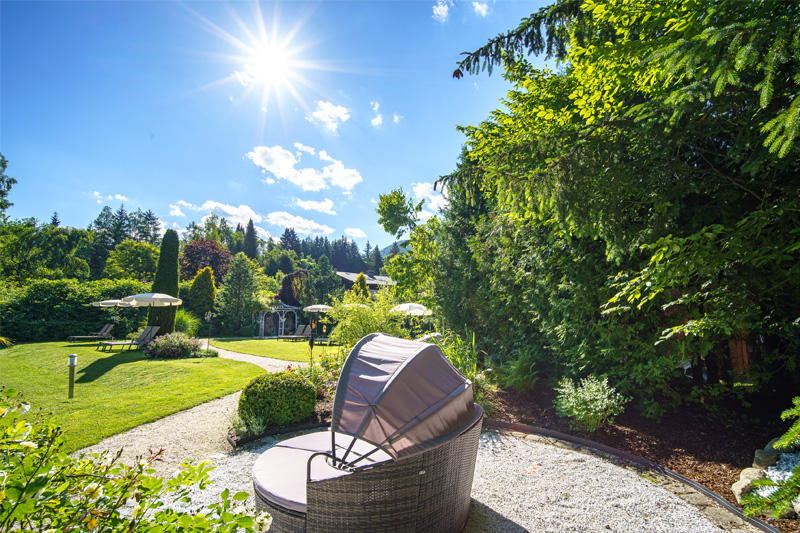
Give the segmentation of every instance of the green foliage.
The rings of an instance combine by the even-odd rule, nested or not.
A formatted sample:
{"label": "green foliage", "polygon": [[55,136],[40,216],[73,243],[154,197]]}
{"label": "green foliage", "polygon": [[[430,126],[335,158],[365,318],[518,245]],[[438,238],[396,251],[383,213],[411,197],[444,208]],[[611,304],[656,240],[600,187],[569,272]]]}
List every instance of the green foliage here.
{"label": "green foliage", "polygon": [[592,433],[604,425],[613,423],[615,417],[624,411],[624,405],[628,400],[609,386],[607,377],[601,381],[593,375],[580,380],[577,386],[569,379],[562,380],[557,389],[557,397],[554,403],[557,414],[562,417],[570,417],[570,425]]}
{"label": "green foliage", "polygon": [[239,400],[238,415],[243,420],[259,420],[266,426],[282,426],[305,420],[313,414],[316,403],[316,391],[314,385],[298,372],[286,371],[277,373],[268,373],[254,379],[243,389]]}
{"label": "green foliage", "polygon": [[38,224],[35,219],[25,219],[16,221],[0,224],[0,277],[17,281],[24,281],[30,279],[61,279],[66,278],[87,279],[90,275],[90,265],[87,261],[86,251],[93,247],[93,236],[87,231],[70,228],[61,228],[46,224]]}
{"label": "green foliage", "polygon": [[188,307],[199,316],[204,316],[206,312],[214,309],[216,298],[216,288],[214,282],[213,271],[211,267],[205,267],[199,271],[192,282],[191,287],[187,301]]}
{"label": "green foliage", "polygon": [[[472,327],[490,357],[512,361],[511,381],[522,385],[542,375],[552,382],[589,373],[607,374],[623,393],[637,393],[642,410],[657,416],[666,397],[674,404],[738,395],[727,354],[729,338],[744,338],[760,352],[747,369],[752,392],[767,384],[776,388],[797,387],[800,269],[798,175],[796,168],[800,60],[788,52],[800,37],[790,31],[800,23],[800,11],[795,4],[723,1],[710,4],[676,0],[659,5],[625,0],[614,2],[558,1],[465,59],[459,67],[475,73],[482,62],[506,64],[505,77],[513,84],[504,105],[479,126],[463,128],[468,146],[456,172],[443,178],[451,200],[439,238],[435,295],[449,322]],[[678,393],[672,385],[684,355],[700,370],[704,357],[711,393]],[[533,69],[519,53],[546,51],[566,60],[560,72]],[[553,41],[545,48],[543,29]]]}
{"label": "green foliage", "polygon": [[433,217],[424,224],[415,226],[411,232],[409,240],[405,244],[406,251],[391,258],[385,265],[387,275],[397,284],[393,287],[398,300],[416,302],[432,308],[435,304],[433,297],[436,268],[435,258],[439,248],[436,237],[440,230],[440,225],[438,217]]}
{"label": "green foliage", "polygon": [[[17,183],[17,179],[7,176],[5,173],[8,162],[4,156],[0,152],[0,217],[5,217],[4,213],[7,208],[14,204],[8,201],[8,194],[12,186]],[[0,222],[2,222],[4,218],[0,218]]]}
{"label": "green foliage", "polygon": [[379,216],[378,222],[384,229],[388,233],[399,239],[406,230],[411,231],[416,227],[418,214],[422,209],[424,200],[415,205],[409,197],[408,198],[402,187],[385,195],[379,195],[379,205],[377,209]]}
{"label": "green foliage", "polygon": [[362,271],[356,278],[353,286],[352,291],[357,298],[365,300],[370,298],[370,292],[367,286],[366,281],[366,277]]}
{"label": "green foliage", "polygon": [[309,277],[306,285],[307,295],[305,299],[308,304],[330,304],[334,299],[343,293],[343,283],[331,265],[326,255],[322,255],[319,260],[309,271]]}
{"label": "green foliage", "polygon": [[202,322],[194,313],[183,308],[178,308],[176,311],[175,324],[175,332],[183,333],[191,337],[196,336],[201,327]]}
{"label": "green foliage", "polygon": [[492,385],[484,369],[479,366],[479,354],[475,341],[475,334],[467,332],[467,342],[454,332],[447,330],[443,333],[443,339],[433,341],[441,348],[443,353],[459,372],[472,382],[473,386],[474,401],[482,405],[487,391],[491,389]]}
{"label": "green foliage", "polygon": [[389,289],[383,287],[375,295],[375,299],[360,297],[352,291],[345,292],[341,299],[334,299],[333,309],[327,313],[327,319],[336,324],[331,334],[332,340],[339,345],[342,353],[347,354],[360,339],[369,334],[379,332],[399,337],[406,337],[407,333],[402,328],[404,316],[391,310],[397,303],[393,298]]}
{"label": "green foliage", "polygon": [[233,331],[237,331],[244,326],[245,322],[250,322],[252,313],[260,307],[258,298],[259,280],[259,269],[257,264],[246,257],[243,253],[239,253],[234,259],[228,272],[225,276],[217,298],[218,313],[222,316],[228,328]]}
{"label": "green foliage", "polygon": [[153,280],[156,271],[159,255],[159,248],[144,242],[138,242],[131,239],[126,239],[110,252],[105,266],[104,275],[111,279],[126,279]]}
{"label": "green foliage", "polygon": [[[179,272],[178,268],[179,240],[177,233],[173,230],[167,230],[162,239],[157,268],[152,286],[152,292],[166,294],[177,298],[179,291]],[[174,332],[176,307],[170,306],[168,307],[151,307],[148,319],[148,326],[159,326],[158,336]]]}
{"label": "green foliage", "polygon": [[243,251],[248,258],[253,259],[257,259],[258,251],[258,242],[254,226],[252,219],[250,219],[246,227],[243,245]]}
{"label": "green foliage", "polygon": [[[205,488],[210,481],[208,472],[213,468],[203,461],[197,467],[184,462],[182,472],[168,480],[154,476],[151,467],[162,452],[153,452],[149,457],[139,457],[136,464],[129,466],[118,463],[118,456],[110,458],[106,452],[71,459],[62,450],[64,443],[61,427],[30,416],[28,404],[21,401],[15,390],[0,390],[0,461],[4,465],[0,477],[0,531],[94,531],[121,532],[129,531],[172,532],[195,531],[233,532],[238,531],[253,532],[257,523],[271,522],[267,514],[254,519],[243,511],[241,505],[248,497],[246,491],[231,495],[227,489],[222,492],[221,501],[199,512],[184,513],[169,509],[167,505],[174,502],[191,503],[191,487]],[[122,510],[129,500],[136,502],[132,510]]]}
{"label": "green foliage", "polygon": [[[753,491],[742,495],[742,504],[745,516],[754,516],[764,513],[774,516],[781,517],[793,509],[794,503],[800,496],[800,464],[794,468],[790,477],[782,481],[776,481],[766,478],[759,479],[752,483]],[[800,443],[800,396],[792,399],[793,407],[784,411],[781,415],[781,420],[796,419],[791,428],[772,445],[776,450],[780,449],[797,447]]]}
{"label": "green foliage", "polygon": [[38,280],[11,290],[0,291],[0,311],[3,333],[7,336],[21,342],[60,339],[73,335],[83,335],[91,331],[96,331],[109,321],[115,324],[111,334],[122,339],[127,333],[137,330],[147,312],[140,308],[102,308],[90,306],[90,302],[113,299],[148,291],[148,286],[133,280],[104,280],[80,283],[76,280]]}
{"label": "green foliage", "polygon": [[199,339],[191,338],[184,333],[180,332],[174,332],[161,336],[157,337],[146,346],[143,351],[147,356],[152,358],[171,359],[185,358],[195,356],[201,348],[201,343]]}
{"label": "green foliage", "polygon": [[13,343],[10,338],[4,337],[0,337],[0,349],[9,347],[13,345]]}

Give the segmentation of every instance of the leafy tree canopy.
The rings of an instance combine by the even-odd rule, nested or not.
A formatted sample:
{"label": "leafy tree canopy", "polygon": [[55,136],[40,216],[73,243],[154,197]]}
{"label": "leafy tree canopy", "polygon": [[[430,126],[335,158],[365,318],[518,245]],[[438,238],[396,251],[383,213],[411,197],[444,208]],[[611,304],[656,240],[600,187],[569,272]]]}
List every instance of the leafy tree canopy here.
{"label": "leafy tree canopy", "polygon": [[401,187],[385,195],[379,195],[379,205],[377,209],[379,216],[379,222],[386,232],[394,236],[398,239],[407,231],[411,231],[416,227],[418,214],[422,209],[425,200],[423,200],[416,204],[408,197]]}

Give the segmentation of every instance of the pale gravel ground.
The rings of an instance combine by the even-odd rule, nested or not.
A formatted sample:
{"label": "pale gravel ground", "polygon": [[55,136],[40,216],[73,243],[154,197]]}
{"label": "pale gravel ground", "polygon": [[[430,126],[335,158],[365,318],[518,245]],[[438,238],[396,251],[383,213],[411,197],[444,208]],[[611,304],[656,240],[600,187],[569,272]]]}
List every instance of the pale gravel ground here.
{"label": "pale gravel ground", "polygon": [[[569,531],[592,532],[722,532],[703,513],[674,494],[629,470],[598,457],[512,435],[489,431],[482,434],[472,493],[473,500],[466,532],[560,532]],[[137,455],[146,455],[148,449],[165,448],[164,461],[155,466],[159,475],[172,475],[184,460],[211,460],[216,468],[210,473],[214,483],[205,491],[195,490],[191,510],[217,501],[223,488],[253,494],[251,477],[252,465],[261,453],[278,442],[295,434],[263,439],[234,452],[225,438],[237,405],[238,392],[127,431],[76,453],[124,448],[121,461],[130,464]],[[220,356],[254,363],[270,371],[285,370],[287,362],[220,350]],[[248,498],[247,507],[253,510],[253,498]],[[758,531],[746,526],[739,531]]]}

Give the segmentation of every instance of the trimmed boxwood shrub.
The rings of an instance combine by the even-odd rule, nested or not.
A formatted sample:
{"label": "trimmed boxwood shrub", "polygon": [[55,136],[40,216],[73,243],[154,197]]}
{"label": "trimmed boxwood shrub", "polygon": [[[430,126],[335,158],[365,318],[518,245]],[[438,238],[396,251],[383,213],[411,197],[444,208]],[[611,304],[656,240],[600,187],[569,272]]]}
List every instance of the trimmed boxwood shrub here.
{"label": "trimmed boxwood shrub", "polygon": [[304,420],[313,415],[316,402],[316,391],[314,386],[308,379],[296,372],[285,371],[277,373],[270,373],[257,377],[244,388],[239,400],[238,411],[239,417],[243,420],[253,420],[258,419],[266,426],[283,426]]}

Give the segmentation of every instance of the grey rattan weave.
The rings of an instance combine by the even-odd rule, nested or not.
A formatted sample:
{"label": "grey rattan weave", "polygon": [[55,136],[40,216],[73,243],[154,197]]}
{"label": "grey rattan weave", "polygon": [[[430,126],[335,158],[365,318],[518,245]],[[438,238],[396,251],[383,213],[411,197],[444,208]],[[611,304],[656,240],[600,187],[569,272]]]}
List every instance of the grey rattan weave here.
{"label": "grey rattan weave", "polygon": [[442,533],[462,531],[467,520],[473,476],[478,448],[481,423],[479,419],[472,427],[451,441],[420,455],[380,464],[372,469],[347,476],[310,483],[307,487],[308,510],[307,532],[333,531],[362,532],[433,532]]}
{"label": "grey rattan weave", "polygon": [[286,509],[269,501],[256,491],[256,505],[258,510],[267,510],[273,515],[272,533],[299,532],[458,532],[463,530],[468,514],[473,476],[478,448],[481,423],[479,418],[468,430],[449,442],[422,454],[397,461],[388,461],[370,469],[357,472],[352,475],[312,482],[307,485],[307,514]]}

